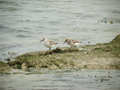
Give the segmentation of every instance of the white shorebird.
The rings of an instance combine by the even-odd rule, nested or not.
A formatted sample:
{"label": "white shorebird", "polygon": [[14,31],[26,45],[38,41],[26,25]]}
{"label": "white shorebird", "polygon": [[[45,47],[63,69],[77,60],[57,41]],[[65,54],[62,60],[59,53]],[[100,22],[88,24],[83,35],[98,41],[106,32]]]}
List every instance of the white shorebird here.
{"label": "white shorebird", "polygon": [[65,39],[64,43],[66,43],[71,47],[79,47],[80,45],[80,41],[76,40],[69,39]]}
{"label": "white shorebird", "polygon": [[50,51],[51,49],[51,48],[56,46],[57,43],[53,41],[46,39],[48,38],[43,38],[41,41],[41,43],[42,41],[45,47],[49,48]]}

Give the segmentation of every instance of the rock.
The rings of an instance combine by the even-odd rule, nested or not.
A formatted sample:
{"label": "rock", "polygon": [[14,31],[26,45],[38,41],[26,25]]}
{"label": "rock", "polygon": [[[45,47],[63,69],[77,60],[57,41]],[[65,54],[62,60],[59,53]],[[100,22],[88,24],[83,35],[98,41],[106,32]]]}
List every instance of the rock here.
{"label": "rock", "polygon": [[51,70],[54,70],[58,68],[56,65],[52,65],[48,68]]}
{"label": "rock", "polygon": [[23,63],[21,66],[21,69],[24,71],[28,71],[28,67],[27,63]]}

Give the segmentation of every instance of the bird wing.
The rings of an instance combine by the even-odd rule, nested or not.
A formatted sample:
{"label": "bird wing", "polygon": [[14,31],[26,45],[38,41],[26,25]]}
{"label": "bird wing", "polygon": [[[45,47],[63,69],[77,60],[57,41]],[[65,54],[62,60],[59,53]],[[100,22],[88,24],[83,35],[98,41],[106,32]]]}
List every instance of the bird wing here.
{"label": "bird wing", "polygon": [[80,43],[80,41],[76,40],[72,40],[73,43]]}
{"label": "bird wing", "polygon": [[57,43],[53,41],[49,41],[50,45],[56,45]]}

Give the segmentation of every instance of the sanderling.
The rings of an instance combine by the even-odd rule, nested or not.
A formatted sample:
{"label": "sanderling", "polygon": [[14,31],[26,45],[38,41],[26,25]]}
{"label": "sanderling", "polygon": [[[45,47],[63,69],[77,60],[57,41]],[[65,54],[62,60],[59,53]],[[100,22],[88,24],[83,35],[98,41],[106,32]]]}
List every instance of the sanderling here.
{"label": "sanderling", "polygon": [[64,43],[66,43],[71,47],[76,47],[80,46],[80,41],[76,40],[69,39],[65,39]]}
{"label": "sanderling", "polygon": [[53,41],[46,39],[48,38],[43,38],[41,41],[41,43],[42,41],[45,47],[49,48],[50,51],[51,49],[51,48],[56,46],[57,43]]}

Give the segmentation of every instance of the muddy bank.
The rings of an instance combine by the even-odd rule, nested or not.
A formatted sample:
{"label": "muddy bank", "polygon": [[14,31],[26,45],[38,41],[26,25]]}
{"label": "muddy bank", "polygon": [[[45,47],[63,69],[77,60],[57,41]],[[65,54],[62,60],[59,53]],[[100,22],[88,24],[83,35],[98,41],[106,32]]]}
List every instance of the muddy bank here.
{"label": "muddy bank", "polygon": [[109,43],[102,44],[90,45],[84,46],[83,45],[82,50],[80,50],[76,48],[58,48],[50,51],[46,51],[32,52],[21,55],[15,58],[15,61],[11,61],[6,64],[9,67],[16,69],[22,69],[26,71],[27,71],[31,68],[37,69],[39,70],[43,68],[46,68],[51,70],[60,69],[120,69],[120,35],[119,35]]}

